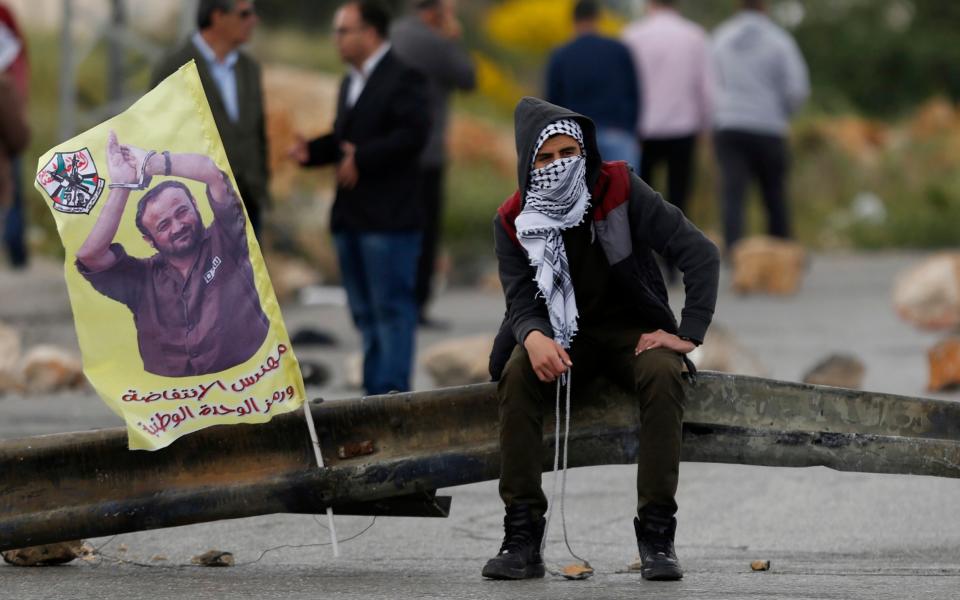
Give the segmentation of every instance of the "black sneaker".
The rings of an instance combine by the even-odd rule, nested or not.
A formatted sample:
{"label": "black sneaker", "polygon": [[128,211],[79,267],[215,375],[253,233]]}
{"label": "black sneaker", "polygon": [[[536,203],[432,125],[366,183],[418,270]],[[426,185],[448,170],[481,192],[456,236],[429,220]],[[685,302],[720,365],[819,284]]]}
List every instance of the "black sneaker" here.
{"label": "black sneaker", "polygon": [[641,563],[641,574],[643,579],[658,581],[673,581],[682,579],[683,573],[674,550],[674,540],[677,520],[671,515],[656,507],[645,507],[634,520],[634,523]]}
{"label": "black sneaker", "polygon": [[507,506],[504,521],[505,537],[498,554],[487,562],[482,571],[482,576],[493,579],[512,580],[545,577],[545,567],[539,550],[544,531],[545,521],[543,517],[533,518],[528,505]]}

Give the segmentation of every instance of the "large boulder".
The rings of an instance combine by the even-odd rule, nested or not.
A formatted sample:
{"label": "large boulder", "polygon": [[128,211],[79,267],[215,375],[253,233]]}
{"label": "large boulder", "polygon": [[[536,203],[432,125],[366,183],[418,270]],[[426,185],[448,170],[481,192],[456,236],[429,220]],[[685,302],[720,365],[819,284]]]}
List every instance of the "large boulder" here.
{"label": "large boulder", "polygon": [[494,335],[478,335],[469,337],[448,340],[432,345],[421,353],[420,363],[431,376],[438,387],[445,387],[485,382],[490,380],[488,368],[489,356],[493,346]]}
{"label": "large boulder", "polygon": [[39,345],[30,349],[24,357],[22,373],[24,385],[27,391],[31,393],[48,393],[61,390],[72,389],[82,386],[85,380],[80,359],[74,354],[61,348],[50,345]]}
{"label": "large boulder", "polygon": [[769,371],[754,354],[744,347],[730,331],[721,325],[713,324],[709,329],[703,344],[690,353],[690,358],[698,369],[753,376],[764,377],[769,376]]}
{"label": "large boulder", "polygon": [[865,365],[856,357],[849,354],[832,354],[819,362],[806,373],[803,378],[804,383],[854,389],[861,389],[862,384],[865,373]]}
{"label": "large boulder", "polygon": [[732,250],[733,274],[733,289],[739,294],[760,293],[779,295],[792,295],[799,289],[806,266],[806,252],[800,244],[792,241],[766,236],[754,236],[739,241]]}
{"label": "large boulder", "polygon": [[896,312],[904,320],[919,328],[927,330],[942,330],[956,328],[960,323],[960,253],[941,253],[926,259],[898,276],[894,285],[893,301]]}

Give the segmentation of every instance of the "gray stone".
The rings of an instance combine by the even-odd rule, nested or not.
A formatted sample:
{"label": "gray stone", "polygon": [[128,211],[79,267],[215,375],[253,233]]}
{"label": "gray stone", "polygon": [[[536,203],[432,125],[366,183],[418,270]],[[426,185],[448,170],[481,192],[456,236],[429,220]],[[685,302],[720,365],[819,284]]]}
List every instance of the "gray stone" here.
{"label": "gray stone", "polygon": [[865,372],[865,365],[856,357],[849,354],[832,354],[819,362],[805,374],[802,381],[809,384],[824,385],[854,389],[861,389]]}

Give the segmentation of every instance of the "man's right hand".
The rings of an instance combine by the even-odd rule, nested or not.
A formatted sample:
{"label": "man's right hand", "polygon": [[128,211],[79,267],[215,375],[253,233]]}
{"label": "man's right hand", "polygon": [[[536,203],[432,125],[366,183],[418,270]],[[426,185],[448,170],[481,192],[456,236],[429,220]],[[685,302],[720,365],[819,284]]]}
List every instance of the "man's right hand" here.
{"label": "man's right hand", "polygon": [[303,165],[309,160],[309,153],[308,144],[305,138],[298,134],[295,134],[295,143],[287,150],[287,156],[292,159]]}
{"label": "man's right hand", "polygon": [[126,147],[120,144],[114,130],[109,133],[106,147],[108,172],[111,182],[116,183],[138,183],[139,177],[137,157]]}
{"label": "man's right hand", "polygon": [[523,343],[528,355],[533,369],[540,380],[547,383],[552,382],[572,366],[572,362],[568,354],[561,345],[538,330],[533,330],[527,336]]}

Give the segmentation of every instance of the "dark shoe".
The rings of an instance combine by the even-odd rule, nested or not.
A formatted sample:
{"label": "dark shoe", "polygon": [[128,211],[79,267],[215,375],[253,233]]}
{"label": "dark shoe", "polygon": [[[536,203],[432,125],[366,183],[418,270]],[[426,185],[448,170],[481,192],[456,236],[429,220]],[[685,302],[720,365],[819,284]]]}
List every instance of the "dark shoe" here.
{"label": "dark shoe", "polygon": [[682,579],[683,573],[674,550],[674,539],[676,528],[676,520],[672,515],[654,507],[645,507],[639,514],[639,517],[634,519],[634,523],[641,563],[641,574],[643,579],[659,581],[673,581]]}
{"label": "dark shoe", "polygon": [[482,571],[484,577],[503,580],[514,580],[544,577],[545,567],[539,550],[544,531],[545,521],[543,517],[533,518],[528,505],[507,506],[504,521],[505,537],[498,554],[487,562]]}

